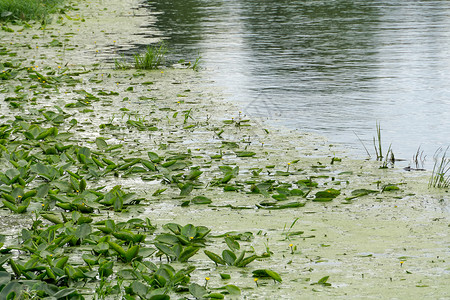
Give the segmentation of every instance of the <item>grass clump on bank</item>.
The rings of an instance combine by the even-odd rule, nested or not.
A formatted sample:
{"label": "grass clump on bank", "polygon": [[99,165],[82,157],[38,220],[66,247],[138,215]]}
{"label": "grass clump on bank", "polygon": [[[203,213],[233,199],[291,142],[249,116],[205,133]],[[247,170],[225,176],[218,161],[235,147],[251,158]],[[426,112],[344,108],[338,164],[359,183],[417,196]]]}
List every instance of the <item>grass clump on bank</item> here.
{"label": "grass clump on bank", "polygon": [[0,3],[0,21],[19,20],[33,20],[46,21],[49,15],[56,12],[58,6],[65,1],[63,0],[2,0]]}

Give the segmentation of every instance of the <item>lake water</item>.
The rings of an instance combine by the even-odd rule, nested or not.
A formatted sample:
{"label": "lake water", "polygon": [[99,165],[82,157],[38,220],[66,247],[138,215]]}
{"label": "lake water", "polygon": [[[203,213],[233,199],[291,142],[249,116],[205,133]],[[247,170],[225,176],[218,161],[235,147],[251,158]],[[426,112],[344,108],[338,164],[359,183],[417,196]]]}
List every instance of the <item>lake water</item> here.
{"label": "lake water", "polygon": [[333,143],[343,143],[354,150],[355,155],[363,157],[365,152],[356,134],[361,138],[368,149],[373,153],[372,139],[376,134],[376,122],[381,124],[384,149],[391,143],[396,157],[410,160],[420,145],[429,164],[436,149],[450,144],[450,1],[357,1],[253,0],[172,0],[168,1],[149,1],[144,4],[157,23],[147,25],[158,31],[170,47],[172,60],[183,58],[193,60],[200,55],[202,71],[220,87],[224,88],[226,98],[235,101],[248,114],[269,119],[272,123],[324,135]]}

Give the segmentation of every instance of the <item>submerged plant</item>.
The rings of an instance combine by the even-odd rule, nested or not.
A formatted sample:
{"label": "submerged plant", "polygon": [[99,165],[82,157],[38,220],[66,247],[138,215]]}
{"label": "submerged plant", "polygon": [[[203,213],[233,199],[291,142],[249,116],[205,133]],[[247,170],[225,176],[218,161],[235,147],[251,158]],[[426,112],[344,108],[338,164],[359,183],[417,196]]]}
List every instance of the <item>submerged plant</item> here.
{"label": "submerged plant", "polygon": [[167,53],[167,48],[164,43],[160,43],[159,46],[152,47],[148,46],[146,52],[142,54],[134,54],[134,65],[136,69],[140,69],[151,70],[156,69],[164,62],[166,51]]}
{"label": "submerged plant", "polygon": [[449,148],[448,146],[444,152],[441,147],[437,150],[434,156],[434,165],[433,169],[429,183],[429,187],[440,188],[446,188],[450,187],[450,158],[446,155]]}

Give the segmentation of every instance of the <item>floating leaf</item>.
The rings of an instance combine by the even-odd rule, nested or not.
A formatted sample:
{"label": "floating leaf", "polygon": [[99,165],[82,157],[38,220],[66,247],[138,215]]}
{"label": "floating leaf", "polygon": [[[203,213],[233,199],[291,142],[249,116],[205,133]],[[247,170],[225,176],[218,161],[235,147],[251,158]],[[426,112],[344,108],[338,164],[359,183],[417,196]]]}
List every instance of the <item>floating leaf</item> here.
{"label": "floating leaf", "polygon": [[318,183],[313,181],[310,179],[306,179],[304,180],[300,180],[296,182],[297,185],[301,187],[301,186],[310,187],[317,187],[318,185]]}
{"label": "floating leaf", "polygon": [[226,285],[225,287],[229,294],[231,295],[238,296],[236,295],[241,295],[241,291],[237,286],[233,285]]}
{"label": "floating leaf", "polygon": [[98,137],[97,137],[95,141],[96,144],[98,149],[101,150],[107,149],[108,145],[104,138]]}
{"label": "floating leaf", "polygon": [[91,226],[87,223],[82,223],[84,224],[79,225],[75,232],[75,236],[80,239],[83,239],[89,235],[92,231],[92,230]]}
{"label": "floating leaf", "polygon": [[194,197],[191,201],[193,204],[208,204],[212,203],[212,200],[204,196],[198,196]]}
{"label": "floating leaf", "polygon": [[234,251],[240,250],[240,246],[239,244],[234,238],[230,237],[226,237],[225,240],[226,243],[231,250]]}
{"label": "floating leaf", "polygon": [[225,259],[224,261],[219,255],[218,255],[214,253],[207,250],[204,250],[204,253],[212,260],[216,263],[216,265],[220,264],[222,265],[226,265]]}
{"label": "floating leaf", "polygon": [[232,251],[228,250],[224,250],[222,253],[222,256],[225,261],[228,265],[234,265],[234,264],[236,260],[236,256]]}
{"label": "floating leaf", "polygon": [[140,247],[137,245],[133,245],[135,246],[130,247],[126,252],[124,257],[127,262],[130,262],[138,256],[139,251]]}
{"label": "floating leaf", "polygon": [[329,276],[324,276],[326,277],[322,277],[317,283],[313,283],[312,285],[316,284],[326,286],[331,286],[331,284],[327,282],[329,278]]}
{"label": "floating leaf", "polygon": [[7,284],[11,281],[11,276],[9,272],[4,271],[0,271],[0,286],[3,286]]}
{"label": "floating leaf", "polygon": [[189,285],[189,292],[197,299],[202,299],[207,292],[205,288],[195,283],[191,283],[193,284]]}
{"label": "floating leaf", "polygon": [[339,195],[340,195],[340,191],[335,189],[328,189],[324,191],[320,191],[316,193],[315,198],[313,201],[318,202],[326,202],[331,201]]}
{"label": "floating leaf", "polygon": [[377,193],[379,192],[375,190],[363,189],[356,189],[358,190],[354,190],[350,193],[353,195],[344,199],[349,200],[359,197],[360,197],[373,193]]}
{"label": "floating leaf", "polygon": [[193,189],[193,185],[189,183],[187,183],[183,185],[182,186],[180,189],[180,196],[185,196],[189,195],[192,191]]}
{"label": "floating leaf", "polygon": [[382,192],[389,191],[397,191],[401,189],[397,186],[393,184],[389,184],[385,186],[384,186],[382,190]]}
{"label": "floating leaf", "polygon": [[252,157],[256,155],[256,153],[255,152],[247,151],[237,151],[235,152],[237,157]]}
{"label": "floating leaf", "polygon": [[265,277],[269,277],[279,282],[282,282],[282,279],[280,275],[274,271],[267,269],[260,269],[252,272],[254,277],[261,278]]}
{"label": "floating leaf", "polygon": [[215,299],[224,299],[224,295],[220,293],[211,293],[205,296],[206,298]]}
{"label": "floating leaf", "polygon": [[199,251],[200,247],[188,246],[181,252],[178,258],[178,261],[182,262],[186,262],[188,259],[194,255]]}
{"label": "floating leaf", "polygon": [[148,155],[151,161],[155,163],[159,163],[161,160],[161,158],[154,152],[148,152]]}

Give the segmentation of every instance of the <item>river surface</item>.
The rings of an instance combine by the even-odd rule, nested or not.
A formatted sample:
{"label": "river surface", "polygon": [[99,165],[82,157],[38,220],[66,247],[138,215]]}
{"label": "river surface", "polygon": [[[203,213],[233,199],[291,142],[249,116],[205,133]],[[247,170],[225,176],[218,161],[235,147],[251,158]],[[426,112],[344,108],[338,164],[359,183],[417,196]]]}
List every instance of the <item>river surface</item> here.
{"label": "river surface", "polygon": [[372,139],[376,134],[376,122],[381,123],[384,152],[391,143],[397,158],[407,159],[407,165],[420,146],[427,164],[431,164],[436,149],[450,145],[450,1],[317,1],[293,0],[287,1],[213,0],[144,1],[152,18],[148,25],[153,33],[156,29],[169,45],[173,62],[182,58],[193,61],[201,55],[201,67],[217,86],[224,88],[226,98],[235,102],[249,115],[265,118],[274,123],[291,128],[314,132],[327,137],[331,143],[342,143],[354,149],[356,155],[365,156],[365,151],[359,137],[374,156]]}

